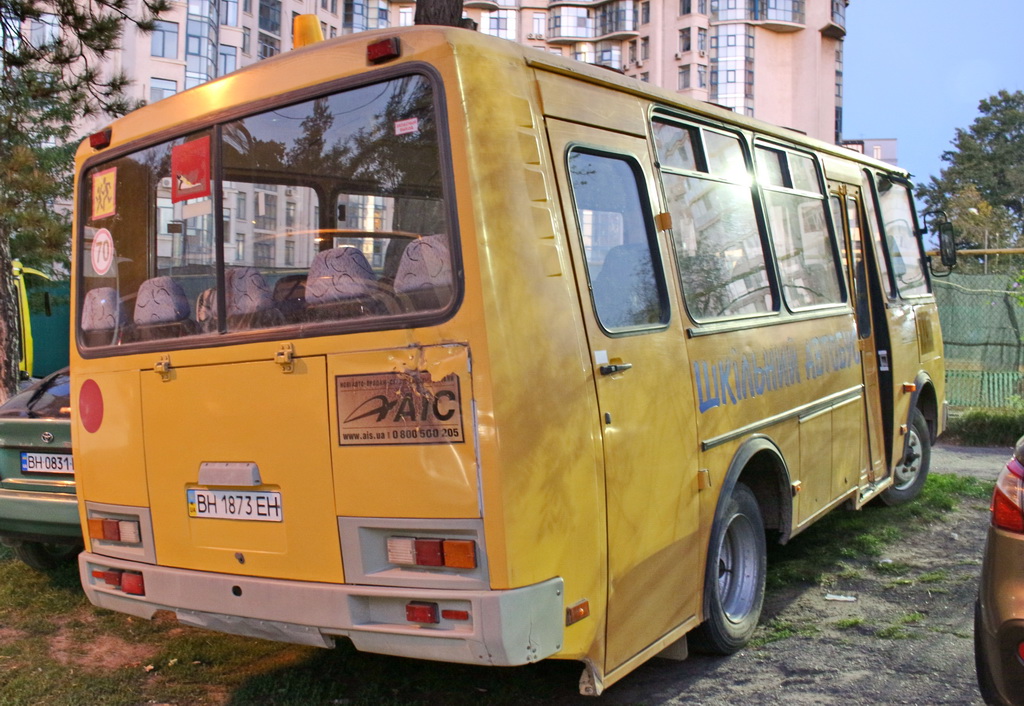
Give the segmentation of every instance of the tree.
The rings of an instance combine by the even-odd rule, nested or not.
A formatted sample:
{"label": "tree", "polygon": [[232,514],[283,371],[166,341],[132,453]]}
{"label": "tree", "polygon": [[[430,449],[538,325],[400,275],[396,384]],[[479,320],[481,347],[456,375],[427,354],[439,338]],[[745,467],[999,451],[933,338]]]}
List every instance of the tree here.
{"label": "tree", "polygon": [[918,184],[918,194],[927,204],[929,209],[943,210],[949,215],[964,241],[961,247],[983,248],[987,236],[989,247],[1021,247],[1021,230],[1024,226],[1024,91],[1011,92],[1003,90],[979,103],[979,116],[968,129],[957,129],[952,149],[944,152],[941,159],[949,165],[927,184]]}
{"label": "tree", "polygon": [[37,264],[68,260],[69,216],[55,205],[70,198],[74,130],[102,114],[121,115],[136,106],[125,96],[126,76],[105,71],[105,58],[117,48],[126,22],[146,32],[152,29],[157,15],[169,8],[169,0],[142,0],[141,11],[133,0],[0,0],[0,162],[4,167],[0,172],[0,402],[15,390],[18,382],[19,339],[16,328],[18,321],[11,280],[12,251]]}
{"label": "tree", "polygon": [[470,28],[475,29],[476,23],[468,19],[463,20],[463,0],[417,0],[414,18],[414,23],[418,25],[439,25]]}

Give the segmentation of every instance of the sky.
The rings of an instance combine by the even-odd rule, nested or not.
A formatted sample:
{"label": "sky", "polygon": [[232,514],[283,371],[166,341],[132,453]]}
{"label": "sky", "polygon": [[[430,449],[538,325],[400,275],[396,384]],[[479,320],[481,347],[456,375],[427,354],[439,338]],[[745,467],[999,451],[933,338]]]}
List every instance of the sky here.
{"label": "sky", "polygon": [[956,128],[968,128],[978,116],[978,102],[1004,89],[1011,92],[1024,89],[1024,6],[1021,0],[850,0],[846,13],[846,35],[844,45],[843,139],[898,138],[898,165],[911,172],[914,183],[927,182],[947,165],[940,159],[943,152],[951,148]]}

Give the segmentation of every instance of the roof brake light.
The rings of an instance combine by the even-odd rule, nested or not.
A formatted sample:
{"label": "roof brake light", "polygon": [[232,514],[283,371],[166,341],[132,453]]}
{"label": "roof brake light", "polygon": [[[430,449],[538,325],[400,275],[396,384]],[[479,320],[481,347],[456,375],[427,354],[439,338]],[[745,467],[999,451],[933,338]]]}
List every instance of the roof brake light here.
{"label": "roof brake light", "polygon": [[401,45],[400,40],[396,37],[388,38],[372,43],[367,46],[367,60],[369,64],[375,65],[399,58],[401,55]]}
{"label": "roof brake light", "polygon": [[109,128],[89,135],[90,147],[96,150],[102,149],[108,147],[112,140],[112,130]]}

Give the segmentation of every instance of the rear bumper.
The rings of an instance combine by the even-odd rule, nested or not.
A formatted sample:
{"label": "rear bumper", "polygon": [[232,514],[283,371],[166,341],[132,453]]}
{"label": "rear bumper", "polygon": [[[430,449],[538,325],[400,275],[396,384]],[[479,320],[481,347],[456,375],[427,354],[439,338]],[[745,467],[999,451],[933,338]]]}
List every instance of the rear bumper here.
{"label": "rear bumper", "polygon": [[980,620],[976,628],[976,657],[987,664],[995,688],[1004,702],[1009,704],[1024,703],[1024,662],[1019,655],[1018,646],[1024,642],[1024,570],[1024,537],[994,529],[990,525],[979,588]]}
{"label": "rear bumper", "polygon": [[0,489],[0,537],[9,539],[61,543],[80,542],[82,537],[76,496],[71,493],[61,493]]}
{"label": "rear bumper", "polygon": [[[330,648],[337,636],[347,636],[358,650],[405,657],[462,663],[512,666],[537,661],[557,653],[563,644],[564,614],[562,579],[556,578],[534,585],[504,591],[415,589],[290,581],[185,570],[111,558],[86,552],[80,555],[79,564],[83,587],[91,602],[97,606],[149,619],[159,610],[173,611],[183,623],[228,633]],[[419,624],[406,621],[406,606],[411,600],[437,603],[440,611],[469,611],[469,620],[442,619],[436,624]],[[145,596],[129,595],[92,576],[95,570],[116,570],[142,572]]]}

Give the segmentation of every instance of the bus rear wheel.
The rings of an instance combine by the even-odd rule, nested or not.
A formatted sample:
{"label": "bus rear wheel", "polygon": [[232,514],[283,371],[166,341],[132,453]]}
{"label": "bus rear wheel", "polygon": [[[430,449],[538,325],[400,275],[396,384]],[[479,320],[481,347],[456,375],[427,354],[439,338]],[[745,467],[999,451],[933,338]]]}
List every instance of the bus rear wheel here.
{"label": "bus rear wheel", "polygon": [[757,626],[763,602],[767,564],[764,525],[759,505],[753,493],[746,485],[738,483],[725,507],[725,512],[715,526],[709,547],[704,586],[705,620],[694,633],[694,647],[701,651],[717,654],[732,654],[747,645]]}
{"label": "bus rear wheel", "polygon": [[908,502],[918,496],[926,480],[930,464],[930,455],[931,451],[930,434],[927,422],[919,410],[915,408],[911,416],[904,457],[893,469],[893,484],[879,495],[884,505],[893,506]]}

